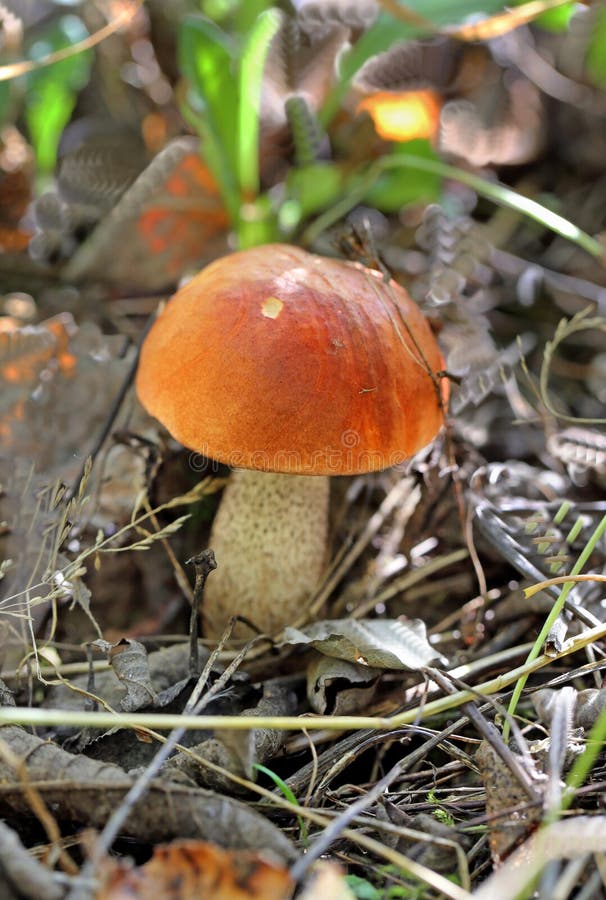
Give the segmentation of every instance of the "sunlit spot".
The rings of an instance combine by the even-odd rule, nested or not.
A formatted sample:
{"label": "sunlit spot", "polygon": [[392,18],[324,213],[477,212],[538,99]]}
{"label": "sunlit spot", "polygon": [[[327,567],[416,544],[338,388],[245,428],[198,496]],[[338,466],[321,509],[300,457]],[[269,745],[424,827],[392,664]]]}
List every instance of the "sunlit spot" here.
{"label": "sunlit spot", "polygon": [[385,140],[405,142],[415,139],[432,138],[437,130],[441,106],[441,101],[438,94],[431,90],[421,90],[408,92],[378,92],[363,99],[357,107],[357,112],[366,111],[372,118],[378,135]]}

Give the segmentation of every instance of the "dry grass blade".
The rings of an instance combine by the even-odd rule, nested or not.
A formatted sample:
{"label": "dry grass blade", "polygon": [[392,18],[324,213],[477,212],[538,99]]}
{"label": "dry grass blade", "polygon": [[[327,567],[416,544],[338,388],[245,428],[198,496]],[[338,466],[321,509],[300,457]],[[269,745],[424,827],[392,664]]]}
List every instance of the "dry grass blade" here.
{"label": "dry grass blade", "polygon": [[482,21],[468,24],[458,28],[448,30],[449,34],[461,40],[469,41],[490,40],[508,33],[532,21],[544,13],[564,5],[568,0],[531,0],[501,14],[497,14]]}
{"label": "dry grass blade", "polygon": [[505,863],[474,892],[474,900],[493,900],[497,897],[512,897],[522,895],[535,880],[546,865],[551,861],[559,859],[572,859],[590,853],[603,854],[606,848],[606,816],[575,816],[565,821],[561,821],[542,828],[513,853]]}
{"label": "dry grass blade", "polygon": [[131,5],[124,9],[110,22],[87,38],[61,50],[51,53],[40,59],[23,61],[0,66],[0,82],[9,80],[69,58],[92,48],[126,25],[132,20],[140,6],[144,3],[144,0],[131,0]]}

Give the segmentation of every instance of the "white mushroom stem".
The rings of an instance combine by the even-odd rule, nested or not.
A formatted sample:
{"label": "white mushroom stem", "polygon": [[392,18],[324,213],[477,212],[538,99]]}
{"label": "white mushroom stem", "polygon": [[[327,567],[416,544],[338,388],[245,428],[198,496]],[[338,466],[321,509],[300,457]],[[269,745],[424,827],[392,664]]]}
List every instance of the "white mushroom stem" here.
{"label": "white mushroom stem", "polygon": [[[269,473],[242,469],[233,472],[226,488],[212,528],[210,546],[215,552],[217,567],[206,583],[203,606],[206,636],[220,636],[230,616],[239,614],[249,619],[264,633],[274,635],[299,618],[319,582],[326,559],[328,527],[329,477],[323,476],[306,476]],[[239,626],[234,633],[239,637],[252,637],[250,629]]]}

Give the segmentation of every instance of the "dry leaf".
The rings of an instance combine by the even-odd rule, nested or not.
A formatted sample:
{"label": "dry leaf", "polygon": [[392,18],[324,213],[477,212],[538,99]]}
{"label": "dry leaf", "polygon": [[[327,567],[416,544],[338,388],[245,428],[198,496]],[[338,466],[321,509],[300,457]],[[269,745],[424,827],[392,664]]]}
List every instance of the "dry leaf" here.
{"label": "dry leaf", "polygon": [[[565,465],[569,476],[575,485],[585,487],[590,478],[594,477],[603,484],[606,473],[606,435],[597,429],[579,426],[572,426],[561,430],[554,430],[547,437],[547,447],[550,453],[558,460]],[[602,373],[598,372],[596,379],[596,394],[603,389],[604,382]]]}
{"label": "dry leaf", "polygon": [[287,869],[277,866],[256,853],[246,851],[230,852],[209,843],[197,841],[180,841],[167,845],[157,846],[150,861],[140,867],[130,867],[124,863],[107,862],[102,885],[96,900],[132,900],[152,897],[156,900],[225,900],[286,900],[292,895],[293,883]]}
{"label": "dry leaf", "polygon": [[523,78],[519,78],[507,84],[504,79],[492,87],[490,91],[482,91],[470,99],[457,99],[446,104],[442,111],[437,144],[440,152],[462,158],[474,166],[501,165],[520,165],[534,160],[543,148],[545,137],[545,116],[541,93],[530,82]]}
{"label": "dry leaf", "polygon": [[[63,159],[57,190],[46,193],[35,204],[34,214],[37,230],[30,245],[30,253],[37,259],[66,259],[62,275],[66,280],[76,281],[96,279],[105,283],[132,284],[135,278],[138,288],[157,289],[175,284],[187,269],[224,252],[226,246],[228,219],[215,182],[199,155],[197,139],[187,136],[173,140],[144,168],[123,165],[124,147],[116,160],[115,146],[96,146],[96,137]],[[77,246],[82,233],[85,241]]]}
{"label": "dry leaf", "polygon": [[0,132],[0,253],[20,253],[26,249],[29,241],[30,235],[23,221],[31,195],[32,185],[32,153],[27,143],[17,129],[10,125],[5,125]]}
{"label": "dry leaf", "polygon": [[[239,790],[230,779],[198,762],[196,756],[209,761],[234,774],[253,780],[256,775],[254,763],[268,763],[278,755],[283,745],[285,733],[277,729],[265,728],[252,728],[242,731],[231,729],[216,729],[213,736],[190,748],[195,755],[181,754],[168,763],[167,771],[177,770],[185,773],[196,783],[222,791],[233,792]],[[296,710],[296,697],[286,686],[270,683],[264,686],[263,695],[253,708],[240,708],[234,704],[233,687],[231,701],[232,711],[244,716],[263,717],[293,715]]]}
{"label": "dry leaf", "polygon": [[[606,707],[606,690],[593,688],[576,692],[574,716],[574,725],[587,731],[593,726]],[[533,705],[539,717],[546,724],[550,726],[559,691],[555,689],[546,688],[536,691],[531,698]]]}
{"label": "dry leaf", "polygon": [[357,712],[368,704],[374,694],[380,670],[324,656],[318,654],[310,664],[307,671],[307,694],[310,705],[314,712],[321,714],[345,715]]}
{"label": "dry leaf", "polygon": [[525,888],[533,884],[544,867],[548,862],[558,859],[573,859],[589,853],[603,853],[606,849],[606,816],[576,816],[564,821],[560,821],[539,830],[512,854],[508,860],[498,871],[485,881],[474,894],[474,900],[494,900],[501,897],[515,897],[526,894]]}
{"label": "dry leaf", "polygon": [[[271,851],[275,858],[292,862],[296,851],[285,833],[248,804],[214,792],[172,783],[165,779],[156,779],[151,782],[145,795],[137,801],[122,828],[121,833],[152,844],[174,839],[211,840],[242,853],[253,851]],[[51,808],[57,819],[97,829],[102,828],[133,785],[133,778],[120,766],[69,753],[49,741],[31,734],[19,726],[5,725],[2,729],[2,739],[15,756],[23,760],[30,780],[38,782],[40,795]],[[3,786],[3,811],[12,817],[23,817],[31,812],[23,791],[22,774],[16,774],[11,764],[0,758],[0,779]]]}
{"label": "dry leaf", "polygon": [[120,706],[123,711],[133,712],[156,703],[157,694],[152,685],[147,650],[140,642],[129,639],[121,639],[113,644],[101,639],[94,641],[93,645],[105,652],[113,670],[125,689],[126,693],[120,700]]}
{"label": "dry leaf", "polygon": [[301,0],[298,4],[298,21],[302,30],[310,35],[314,41],[319,39],[332,29],[337,23],[353,30],[362,32],[369,28],[375,20],[379,12],[380,6],[376,0],[320,0]]}
{"label": "dry leaf", "polygon": [[[476,758],[486,793],[486,814],[489,820],[489,842],[494,864],[499,865],[515,846],[533,830],[541,819],[542,810],[532,806],[528,795],[513,773],[487,742],[483,740],[476,754]],[[494,893],[493,897],[500,896]]]}
{"label": "dry leaf", "polygon": [[427,640],[425,624],[419,619],[403,622],[399,620],[358,620],[344,619],[320,621],[301,629],[290,627],[285,628],[283,645],[311,645],[327,656],[381,669],[416,669],[427,665],[440,656]]}
{"label": "dry leaf", "polygon": [[121,355],[125,340],[119,336],[103,336],[95,324],[85,323],[77,329],[70,313],[63,313],[35,326],[26,326],[8,334],[0,334],[0,374],[3,384],[0,400],[0,457],[30,459],[51,479],[57,475],[68,481],[75,476],[93,443],[97,431],[105,422],[112,404],[121,389],[132,358],[131,354]]}

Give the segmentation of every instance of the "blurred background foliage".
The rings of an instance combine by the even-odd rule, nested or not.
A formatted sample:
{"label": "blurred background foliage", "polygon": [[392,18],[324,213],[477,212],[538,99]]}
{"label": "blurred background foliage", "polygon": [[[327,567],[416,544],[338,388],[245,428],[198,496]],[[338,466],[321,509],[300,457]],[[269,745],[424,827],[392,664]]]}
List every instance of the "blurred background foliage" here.
{"label": "blurred background foliage", "polygon": [[[408,3],[271,3],[264,0],[180,0],[171,4],[64,0],[12,0],[1,7],[3,79],[0,83],[0,121],[5,132],[14,125],[33,152],[36,192],[47,186],[60,158],[93,139],[122,142],[141,167],[173,137],[189,129],[201,138],[201,155],[218,189],[240,245],[292,237],[307,220],[357,188],[360,172],[378,155],[399,156],[407,140],[381,142],[356,113],[351,83],[364,64],[405,40],[456,32],[461,26],[503,13],[505,6],[497,0],[427,0]],[[380,210],[391,213],[406,205],[431,202],[439,197],[440,177],[404,166],[385,170],[363,200]],[[597,83],[606,79],[606,17],[601,10],[586,49],[587,70]],[[576,3],[545,3],[546,10],[536,18],[535,27],[550,32],[566,31]],[[436,159],[435,133],[412,137],[415,154]],[[29,71],[11,76],[10,65],[22,61],[33,63]],[[48,65],[45,58],[79,46],[83,48]],[[294,34],[293,16],[299,15],[299,35]],[[110,32],[104,41],[95,43],[101,32]]]}

